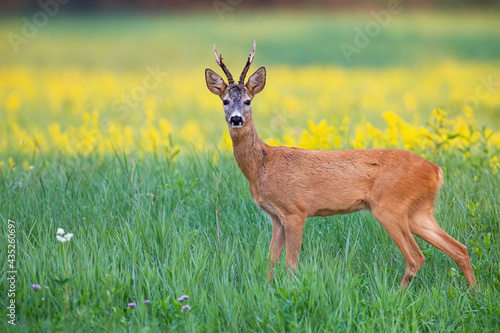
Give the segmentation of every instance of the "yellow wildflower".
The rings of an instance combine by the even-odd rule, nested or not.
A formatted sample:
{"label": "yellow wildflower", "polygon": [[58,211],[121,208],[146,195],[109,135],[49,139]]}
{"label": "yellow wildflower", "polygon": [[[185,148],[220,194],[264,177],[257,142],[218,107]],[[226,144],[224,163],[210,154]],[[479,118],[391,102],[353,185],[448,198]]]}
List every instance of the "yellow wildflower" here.
{"label": "yellow wildflower", "polygon": [[497,156],[493,156],[489,161],[489,165],[492,170],[493,174],[496,174],[498,171],[500,167],[500,164]]}

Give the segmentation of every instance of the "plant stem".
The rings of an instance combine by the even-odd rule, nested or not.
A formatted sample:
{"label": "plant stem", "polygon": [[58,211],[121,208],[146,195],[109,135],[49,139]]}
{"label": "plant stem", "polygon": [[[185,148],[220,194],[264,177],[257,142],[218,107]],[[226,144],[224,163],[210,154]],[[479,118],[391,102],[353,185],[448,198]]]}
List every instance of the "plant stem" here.
{"label": "plant stem", "polygon": [[[65,245],[63,242],[62,247],[63,256],[64,266],[64,279],[67,279],[67,263],[65,251]],[[65,284],[65,296],[64,311],[65,315],[67,314],[68,302],[69,302],[68,295],[68,284],[67,286],[68,281],[66,281]]]}

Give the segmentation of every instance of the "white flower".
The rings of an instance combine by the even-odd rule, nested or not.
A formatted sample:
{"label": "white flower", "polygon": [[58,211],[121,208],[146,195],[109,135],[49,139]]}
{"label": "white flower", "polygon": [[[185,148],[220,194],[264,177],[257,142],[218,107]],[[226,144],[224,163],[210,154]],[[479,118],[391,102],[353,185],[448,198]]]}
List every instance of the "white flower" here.
{"label": "white flower", "polygon": [[29,169],[32,170],[34,169],[34,166],[29,166]]}
{"label": "white flower", "polygon": [[69,233],[65,234],[64,230],[62,228],[58,228],[57,233],[56,239],[62,243],[69,242],[74,235],[75,234]]}
{"label": "white flower", "polygon": [[56,239],[62,243],[64,243],[68,240],[66,238],[58,235],[57,234]]}

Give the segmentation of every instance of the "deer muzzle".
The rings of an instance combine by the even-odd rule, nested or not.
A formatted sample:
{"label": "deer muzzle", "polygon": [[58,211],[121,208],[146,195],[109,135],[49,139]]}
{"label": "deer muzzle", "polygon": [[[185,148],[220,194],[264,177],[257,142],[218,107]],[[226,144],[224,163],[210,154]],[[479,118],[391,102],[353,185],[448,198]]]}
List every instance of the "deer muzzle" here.
{"label": "deer muzzle", "polygon": [[239,128],[244,124],[244,120],[241,116],[237,115],[234,115],[230,117],[229,123],[231,127],[235,128]]}

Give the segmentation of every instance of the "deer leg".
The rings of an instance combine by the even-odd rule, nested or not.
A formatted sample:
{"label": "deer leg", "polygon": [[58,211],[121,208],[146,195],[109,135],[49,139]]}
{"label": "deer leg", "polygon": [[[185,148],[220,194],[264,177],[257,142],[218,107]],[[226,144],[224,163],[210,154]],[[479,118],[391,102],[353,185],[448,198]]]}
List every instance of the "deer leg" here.
{"label": "deer leg", "polygon": [[268,268],[268,279],[269,281],[273,279],[273,269],[279,260],[281,256],[283,249],[285,245],[285,232],[284,227],[280,219],[276,216],[271,216],[272,221],[273,225],[273,232],[271,241],[270,245],[268,258],[270,259],[270,266],[272,266]]}
{"label": "deer leg", "polygon": [[307,218],[300,215],[291,215],[293,216],[288,216],[283,220],[283,224],[285,232],[286,244],[286,262],[287,268],[292,270],[295,275],[296,271],[301,247],[302,240],[304,220]]}
{"label": "deer leg", "polygon": [[376,210],[372,213],[386,230],[401,252],[405,260],[406,266],[406,270],[400,285],[405,288],[409,285],[410,282],[425,262],[425,257],[421,251],[411,233],[408,223],[408,218],[403,214],[395,214],[388,212],[381,212]]}
{"label": "deer leg", "polygon": [[469,257],[467,247],[454,239],[441,229],[435,220],[431,209],[424,210],[412,215],[410,218],[410,224],[411,232],[415,234],[448,255],[455,261],[462,271],[470,287],[474,290],[476,286],[476,281]]}

